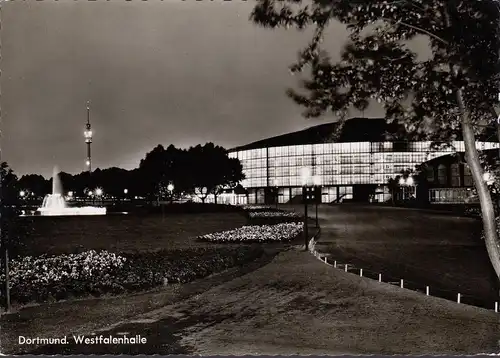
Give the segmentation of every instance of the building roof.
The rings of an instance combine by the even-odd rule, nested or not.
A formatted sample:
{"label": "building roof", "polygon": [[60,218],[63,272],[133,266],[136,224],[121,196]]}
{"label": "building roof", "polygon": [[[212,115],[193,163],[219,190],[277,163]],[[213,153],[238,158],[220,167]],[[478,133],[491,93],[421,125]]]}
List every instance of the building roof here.
{"label": "building roof", "polygon": [[[230,152],[262,148],[310,144],[352,142],[373,142],[394,141],[394,138],[404,138],[405,132],[402,126],[396,123],[388,124],[384,118],[364,118],[357,117],[346,120],[343,128],[338,138],[334,138],[340,123],[332,122],[318,125],[298,131],[276,136],[233,148],[229,150]],[[492,128],[489,133],[476,137],[476,140],[481,140],[493,142],[497,142],[498,138]],[[456,140],[461,140],[461,131],[458,131]],[[401,142],[409,139],[400,139]]]}
{"label": "building roof", "polygon": [[[441,164],[448,165],[461,162],[466,163],[465,152],[456,152],[434,158],[422,163],[422,165],[427,166],[437,166]],[[490,149],[479,151],[480,155],[483,155],[485,160],[489,163],[498,159],[499,149],[493,148],[495,149]]]}
{"label": "building roof", "polygon": [[356,117],[346,121],[339,138],[335,139],[334,135],[339,126],[339,122],[332,122],[315,126],[302,130],[273,137],[230,149],[230,151],[234,151],[254,149],[260,148],[307,144],[313,144],[339,142],[386,141],[386,133],[395,133],[397,127],[394,125],[387,124],[384,118],[362,118]]}

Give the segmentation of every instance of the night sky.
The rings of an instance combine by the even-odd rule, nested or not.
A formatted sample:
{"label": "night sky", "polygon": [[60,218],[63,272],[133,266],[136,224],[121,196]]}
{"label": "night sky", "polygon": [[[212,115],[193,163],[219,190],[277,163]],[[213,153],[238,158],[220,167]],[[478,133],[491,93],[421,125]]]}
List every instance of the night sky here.
{"label": "night sky", "polygon": [[[290,75],[288,68],[296,59],[297,52],[308,42],[311,32],[259,29],[248,20],[254,1],[157,1],[97,1],[47,0],[40,2],[30,1],[2,3],[2,83],[2,157],[18,174],[35,173],[50,177],[54,165],[68,173],[80,173],[85,167],[86,150],[83,135],[86,118],[86,101],[91,100],[91,120],[94,132],[92,148],[93,168],[120,167],[130,169],[138,166],[140,159],[157,144],[185,147],[210,141],[228,148],[322,123],[301,118],[302,109],[285,96],[285,88],[297,84],[298,78]],[[332,24],[326,42],[333,58],[337,58],[347,33],[341,24]],[[381,109],[374,106],[365,112],[366,116],[382,116]],[[325,117],[321,121],[334,121],[335,117]]]}

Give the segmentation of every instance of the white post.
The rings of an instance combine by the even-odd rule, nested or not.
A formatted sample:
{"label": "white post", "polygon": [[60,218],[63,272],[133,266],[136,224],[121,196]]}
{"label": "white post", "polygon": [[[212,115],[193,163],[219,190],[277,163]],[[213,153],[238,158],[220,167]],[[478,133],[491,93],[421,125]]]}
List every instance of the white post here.
{"label": "white post", "polygon": [[382,276],[379,272],[379,277],[378,281],[381,282],[382,282]]}
{"label": "white post", "polygon": [[327,263],[327,257],[325,255],[324,260],[324,262]]}
{"label": "white post", "polygon": [[498,313],[498,302],[495,302],[495,312]]}
{"label": "white post", "polygon": [[426,294],[428,297],[429,293],[429,286],[426,286]]}
{"label": "white post", "polygon": [[334,268],[338,267],[337,266],[337,262],[335,259],[334,264]]}
{"label": "white post", "polygon": [[457,303],[461,303],[461,295],[462,294],[458,293],[457,298]]}
{"label": "white post", "polygon": [[363,269],[360,269],[360,277],[364,276],[363,275]]}
{"label": "white post", "polygon": [[404,288],[403,281],[403,279],[401,279],[400,282],[400,287],[403,288]]}
{"label": "white post", "polygon": [[348,264],[345,264],[345,272],[348,272]]}

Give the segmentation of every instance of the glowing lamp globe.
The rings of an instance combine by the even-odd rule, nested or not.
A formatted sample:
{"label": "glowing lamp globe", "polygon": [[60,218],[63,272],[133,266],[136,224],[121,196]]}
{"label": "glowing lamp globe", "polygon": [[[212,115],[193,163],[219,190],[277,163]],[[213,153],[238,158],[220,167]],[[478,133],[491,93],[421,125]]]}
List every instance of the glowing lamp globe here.
{"label": "glowing lamp globe", "polygon": [[174,185],[172,184],[168,184],[167,189],[169,191],[173,191],[174,189]]}

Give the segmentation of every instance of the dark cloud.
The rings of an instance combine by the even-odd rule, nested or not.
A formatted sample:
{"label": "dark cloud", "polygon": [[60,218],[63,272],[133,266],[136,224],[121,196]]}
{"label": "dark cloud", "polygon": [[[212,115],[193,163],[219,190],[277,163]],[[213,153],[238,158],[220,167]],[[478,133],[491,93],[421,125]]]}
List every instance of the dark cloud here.
{"label": "dark cloud", "polygon": [[[296,58],[297,51],[310,39],[310,32],[274,31],[256,27],[247,20],[254,3],[242,1],[146,1],[100,1],[62,1],[4,3],[2,7],[2,159],[8,161],[17,173],[39,173],[50,176],[53,164],[68,172],[79,172],[84,168],[85,146],[82,133],[86,118],[85,102],[90,98],[92,123],[94,128],[93,159],[94,167],[120,166],[127,168],[135,167],[144,154],[157,144],[184,146],[211,141],[229,148],[266,137],[304,128],[314,124],[301,117],[301,109],[285,97],[285,89],[295,84],[297,79],[289,75],[288,67]],[[335,56],[347,37],[344,26],[337,24],[332,27],[328,45]]]}

